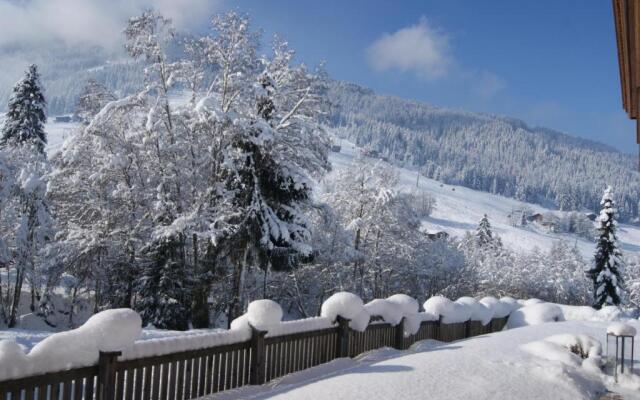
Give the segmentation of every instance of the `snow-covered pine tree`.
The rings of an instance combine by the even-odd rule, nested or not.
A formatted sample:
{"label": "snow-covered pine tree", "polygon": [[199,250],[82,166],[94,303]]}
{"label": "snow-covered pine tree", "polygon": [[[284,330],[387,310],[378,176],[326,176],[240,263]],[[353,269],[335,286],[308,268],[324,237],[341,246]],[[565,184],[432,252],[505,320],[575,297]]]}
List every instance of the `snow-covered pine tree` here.
{"label": "snow-covered pine tree", "polygon": [[42,153],[46,142],[46,136],[44,130],[44,125],[46,121],[45,110],[46,105],[44,96],[39,81],[39,75],[36,65],[31,65],[28,69],[24,77],[13,87],[13,93],[8,105],[8,110],[2,133],[0,140],[0,144],[5,145],[11,142],[15,142],[20,143],[29,142],[33,145]]}
{"label": "snow-covered pine tree", "polygon": [[476,229],[476,233],[475,235],[477,244],[482,247],[486,246],[490,244],[494,241],[490,223],[486,214],[485,214],[479,223],[478,227]]}
{"label": "snow-covered pine tree", "polygon": [[39,290],[41,285],[37,263],[37,256],[53,233],[53,226],[47,194],[47,176],[50,171],[50,166],[44,150],[46,135],[44,131],[45,116],[44,112],[45,100],[39,85],[37,68],[32,64],[24,77],[15,87],[3,129],[0,144],[6,158],[6,173],[13,176],[5,182],[12,182],[8,192],[10,196],[3,211],[0,229],[8,238],[11,263],[15,268],[15,283],[8,298],[12,298],[7,319],[8,326],[15,326],[24,281],[28,279],[31,289],[31,310],[35,311],[36,303],[40,296]]}
{"label": "snow-covered pine tree", "polygon": [[111,92],[102,84],[93,79],[90,79],[82,91],[76,104],[75,117],[88,124],[93,117],[109,102],[116,100],[115,95]]}
{"label": "snow-covered pine tree", "polygon": [[621,253],[617,246],[616,227],[616,212],[612,189],[609,185],[604,193],[601,202],[602,209],[599,216],[598,239],[595,257],[595,263],[592,269],[588,270],[588,276],[593,280],[594,288],[594,302],[593,306],[598,309],[607,305],[619,305],[623,303],[624,289],[624,282],[623,278],[624,266]]}

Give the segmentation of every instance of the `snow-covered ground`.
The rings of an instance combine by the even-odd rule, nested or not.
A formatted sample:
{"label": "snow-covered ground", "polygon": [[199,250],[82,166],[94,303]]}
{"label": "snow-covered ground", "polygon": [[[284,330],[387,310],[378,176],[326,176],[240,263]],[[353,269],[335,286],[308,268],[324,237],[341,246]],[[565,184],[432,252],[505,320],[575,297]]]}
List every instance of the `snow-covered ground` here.
{"label": "snow-covered ground", "polygon": [[[403,168],[397,168],[400,175],[401,190],[414,190],[418,181],[418,188],[429,192],[436,200],[436,206],[431,216],[423,221],[424,228],[430,232],[444,231],[453,236],[462,237],[466,231],[473,231],[484,214],[487,214],[494,231],[499,234],[504,244],[515,250],[531,250],[536,246],[543,250],[548,250],[556,240],[562,239],[577,245],[584,258],[592,258],[595,251],[595,243],[571,234],[559,234],[548,232],[531,224],[525,227],[514,227],[509,223],[508,216],[514,209],[528,208],[534,212],[543,214],[551,212],[561,216],[562,212],[504,197],[459,186],[443,184],[438,181],[420,176],[419,181],[415,171]],[[618,228],[618,239],[623,250],[636,252],[640,250],[640,227],[621,223]],[[330,161],[335,169],[348,168],[359,149],[347,140],[339,140],[341,153],[330,153]]]}
{"label": "snow-covered ground", "polygon": [[[400,399],[406,400],[419,399],[532,399],[598,399],[607,389],[623,395],[625,399],[640,399],[640,387],[635,383],[616,384],[608,377],[600,373],[591,372],[584,368],[542,358],[527,351],[522,346],[558,334],[587,334],[604,342],[608,322],[590,322],[568,321],[523,327],[451,343],[445,343],[429,340],[417,343],[406,352],[386,348],[370,352],[353,359],[337,359],[330,363],[287,376],[262,386],[247,387],[216,395],[214,399],[303,399],[326,400],[347,399],[351,400]],[[633,321],[633,325],[640,328],[640,324]]]}

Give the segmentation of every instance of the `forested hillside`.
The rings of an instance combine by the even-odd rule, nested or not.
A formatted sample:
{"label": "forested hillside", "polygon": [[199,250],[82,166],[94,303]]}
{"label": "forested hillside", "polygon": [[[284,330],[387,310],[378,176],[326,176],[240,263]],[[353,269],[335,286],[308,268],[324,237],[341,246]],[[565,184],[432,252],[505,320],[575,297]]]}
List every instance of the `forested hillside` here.
{"label": "forested hillside", "polygon": [[606,184],[612,185],[617,192],[620,216],[624,221],[638,218],[638,204],[640,189],[640,175],[636,169],[636,157],[619,152],[606,145],[570,136],[542,128],[531,128],[521,121],[496,116],[446,109],[395,97],[378,95],[372,91],[349,83],[335,82],[330,86],[329,97],[333,103],[331,122],[339,135],[377,152],[396,164],[417,167],[428,177],[447,183],[461,185],[534,203],[557,206],[560,210],[586,209],[594,211],[598,209],[602,191]]}

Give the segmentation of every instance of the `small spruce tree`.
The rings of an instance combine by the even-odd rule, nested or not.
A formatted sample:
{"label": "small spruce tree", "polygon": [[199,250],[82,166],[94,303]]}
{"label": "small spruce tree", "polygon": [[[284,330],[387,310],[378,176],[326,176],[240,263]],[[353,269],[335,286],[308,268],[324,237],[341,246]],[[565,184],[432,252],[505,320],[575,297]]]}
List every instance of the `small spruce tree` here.
{"label": "small spruce tree", "polygon": [[593,281],[594,287],[594,308],[599,309],[604,306],[609,305],[620,305],[623,301],[623,270],[624,266],[621,253],[617,246],[615,211],[615,204],[611,187],[608,187],[605,191],[601,201],[602,209],[598,220],[599,224],[598,231],[598,240],[594,267],[587,272],[589,276]]}
{"label": "small spruce tree", "polygon": [[24,76],[15,86],[8,105],[8,111],[0,140],[0,144],[4,146],[11,142],[22,143],[29,142],[35,146],[43,154],[46,141],[46,137],[44,129],[44,125],[46,121],[45,110],[46,105],[43,93],[40,86],[39,75],[36,65],[31,65]]}
{"label": "small spruce tree", "polygon": [[491,230],[491,226],[488,219],[486,213],[481,220],[476,230],[476,240],[477,244],[481,246],[485,246],[493,242],[493,235]]}

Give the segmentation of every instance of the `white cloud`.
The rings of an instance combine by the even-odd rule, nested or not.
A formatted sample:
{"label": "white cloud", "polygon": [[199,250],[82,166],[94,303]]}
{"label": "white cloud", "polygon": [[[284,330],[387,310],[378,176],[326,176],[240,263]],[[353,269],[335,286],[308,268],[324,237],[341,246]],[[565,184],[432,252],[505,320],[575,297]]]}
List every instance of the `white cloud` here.
{"label": "white cloud", "polygon": [[177,28],[200,27],[216,10],[219,0],[25,0],[21,1],[7,0],[0,0],[0,46],[28,45],[35,47],[54,42],[60,42],[71,45],[81,43],[97,45],[112,49],[120,46],[122,42],[122,32],[128,17],[139,14],[144,8],[154,8],[164,15],[173,19]]}
{"label": "white cloud", "polygon": [[453,59],[447,36],[442,32],[432,27],[424,16],[418,24],[403,28],[391,34],[385,34],[374,42],[367,50],[367,54],[370,65],[377,71],[383,71],[395,69],[413,72],[426,79],[433,80],[447,76],[453,64]]}

